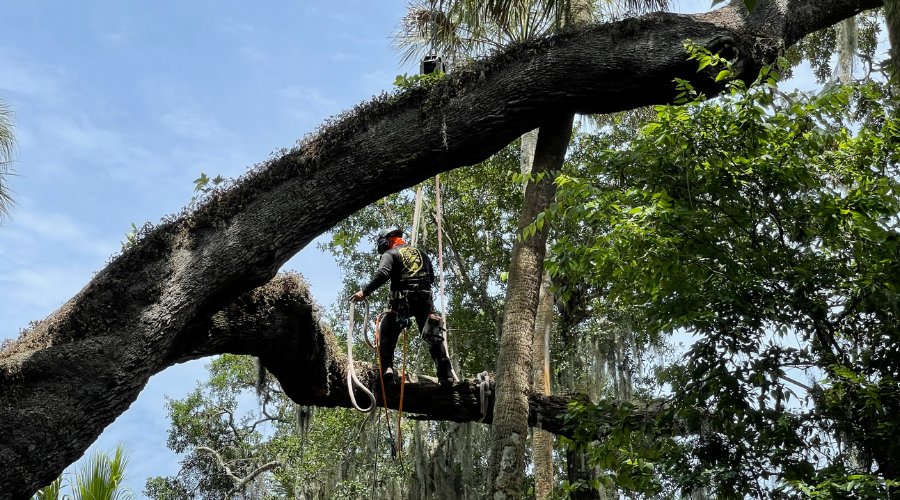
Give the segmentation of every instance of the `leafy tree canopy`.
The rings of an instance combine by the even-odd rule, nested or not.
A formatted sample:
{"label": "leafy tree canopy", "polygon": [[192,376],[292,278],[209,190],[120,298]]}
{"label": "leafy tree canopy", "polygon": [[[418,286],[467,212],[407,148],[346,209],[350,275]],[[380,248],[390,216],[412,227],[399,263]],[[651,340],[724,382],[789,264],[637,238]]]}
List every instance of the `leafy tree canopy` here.
{"label": "leafy tree canopy", "polygon": [[[897,162],[899,151],[896,100],[890,89],[876,83],[834,87],[819,94],[783,93],[774,87],[777,71],[768,68],[754,87],[732,82],[729,94],[709,103],[682,82],[689,106],[656,108],[656,116],[622,149],[600,136],[583,136],[578,139],[595,153],[583,173],[559,178],[557,215],[601,229],[602,236],[587,245],[565,235],[558,239],[551,265],[553,273],[580,276],[608,290],[607,303],[639,309],[645,334],[681,332],[696,338],[682,359],[659,373],[670,388],[669,405],[652,426],[629,426],[626,408],[619,419],[600,418],[597,405],[575,404],[570,415],[577,430],[576,445],[586,450],[620,487],[655,495],[671,496],[708,489],[720,498],[887,498],[888,490],[896,491],[900,451],[894,439],[900,420],[897,384],[900,337],[897,329],[898,289],[900,285]],[[596,447],[589,444],[607,434],[612,436]]]}

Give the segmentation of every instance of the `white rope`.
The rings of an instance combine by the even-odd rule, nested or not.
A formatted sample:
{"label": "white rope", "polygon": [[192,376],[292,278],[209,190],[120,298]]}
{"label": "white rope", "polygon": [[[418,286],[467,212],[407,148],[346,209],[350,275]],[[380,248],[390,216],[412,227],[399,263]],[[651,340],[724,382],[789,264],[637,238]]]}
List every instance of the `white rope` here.
{"label": "white rope", "polygon": [[[357,378],[353,357],[353,353],[355,302],[351,301],[349,315],[349,329],[347,337],[347,357],[348,361],[347,372],[347,385],[352,405],[357,410],[364,413],[371,412],[376,406],[376,401],[373,393]],[[354,386],[363,391],[370,400],[370,406],[364,409],[359,406],[356,401],[354,391]],[[364,299],[366,306],[366,314],[364,320],[363,336],[366,337],[366,342],[369,343],[366,333],[368,322],[369,302]]]}
{"label": "white rope", "polygon": [[[441,225],[442,221],[440,193],[440,185],[439,174],[436,177],[436,197],[435,201],[436,207],[436,213],[438,236],[439,269],[440,281],[441,313],[442,319],[444,323],[442,332],[443,342],[443,346],[449,362],[450,357],[450,353],[447,341],[447,333],[448,329],[446,319],[447,316],[445,306],[444,280],[443,265],[442,242],[442,232]],[[451,374],[456,382],[460,380],[453,368],[452,363],[450,363]]]}
{"label": "white rope", "polygon": [[[370,340],[367,334],[367,330],[369,325],[370,303],[365,298],[364,300],[366,307],[365,316],[364,314],[363,330],[362,334],[367,345],[373,350],[377,350],[377,332],[375,332],[376,338],[374,342]],[[351,302],[351,315],[353,310],[353,305]],[[351,331],[352,329],[352,322],[351,324]]]}
{"label": "white rope", "polygon": [[410,246],[417,247],[418,229],[423,198],[422,187],[421,184],[417,189],[412,229],[410,237]]}
{"label": "white rope", "polygon": [[479,396],[481,418],[477,421],[480,423],[484,420],[487,414],[489,399],[491,394],[490,385],[490,378],[488,372],[485,371],[480,373],[476,377],[476,383],[479,389]]}

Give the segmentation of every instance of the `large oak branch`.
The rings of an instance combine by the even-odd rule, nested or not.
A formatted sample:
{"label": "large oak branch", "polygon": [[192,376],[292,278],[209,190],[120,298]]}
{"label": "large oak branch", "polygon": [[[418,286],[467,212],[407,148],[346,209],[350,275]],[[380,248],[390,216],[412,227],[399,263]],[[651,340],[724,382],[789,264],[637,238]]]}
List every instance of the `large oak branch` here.
{"label": "large oak branch", "polygon": [[[704,15],[654,14],[613,23],[599,24],[509,48],[488,59],[458,70],[433,87],[378,98],[325,125],[313,138],[262,165],[191,213],[175,217],[147,232],[139,242],[97,274],[83,290],[35,328],[27,340],[0,358],[0,498],[26,498],[79,457],[105,428],[133,402],[151,375],[185,358],[185,352],[211,330],[200,327],[239,296],[270,281],[282,264],[325,230],[371,202],[439,173],[483,160],[526,131],[559,114],[611,112],[670,102],[675,95],[673,77],[691,80],[697,88],[711,95],[721,90],[708,73],[697,73],[695,63],[686,61],[682,42],[689,38],[733,58],[738,76],[753,80],[757,69],[803,36],[882,3],[878,0],[761,0],[751,16],[740,2]],[[312,370],[298,359],[296,371]]]}
{"label": "large oak branch", "polygon": [[[242,296],[207,322],[196,326],[206,331],[191,344],[183,346],[180,362],[221,353],[243,354],[258,356],[263,364],[278,380],[286,395],[300,405],[352,408],[346,384],[347,359],[330,327],[321,321],[307,286],[296,274],[281,274],[262,287]],[[481,416],[479,390],[475,383],[466,381],[456,383],[451,387],[441,387],[433,377],[410,374],[410,381],[405,384],[404,411],[413,414],[413,418],[462,422],[480,421],[489,425],[493,419],[493,401],[489,397],[486,415]],[[571,435],[561,418],[572,398],[534,393],[530,396],[530,424],[558,435]],[[376,366],[358,360],[355,364],[358,377],[375,394],[377,406],[383,406]],[[399,388],[388,386],[386,392],[387,407],[397,410],[399,403]],[[655,406],[635,412],[636,418],[652,418],[660,407]],[[360,402],[364,408],[369,403],[364,398]]]}

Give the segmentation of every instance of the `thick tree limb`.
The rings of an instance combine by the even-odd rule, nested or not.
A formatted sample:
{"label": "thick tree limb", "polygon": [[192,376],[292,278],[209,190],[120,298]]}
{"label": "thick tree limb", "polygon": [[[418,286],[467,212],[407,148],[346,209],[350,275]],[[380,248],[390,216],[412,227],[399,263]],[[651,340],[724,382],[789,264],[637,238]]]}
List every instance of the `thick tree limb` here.
{"label": "thick tree limb", "polygon": [[[263,364],[278,380],[286,395],[299,405],[352,408],[346,385],[346,355],[339,349],[336,337],[329,327],[320,321],[307,287],[297,275],[278,275],[268,284],[245,296],[212,318],[207,335],[203,335],[197,343],[184,349],[184,357],[179,362],[225,352],[258,356]],[[468,422],[481,420],[478,389],[473,382],[458,382],[451,388],[442,388],[433,377],[413,375],[405,387],[404,410],[417,419]],[[530,395],[530,424],[558,435],[569,435],[561,417],[572,398],[534,393]],[[376,396],[377,405],[383,406],[376,367],[369,363],[357,361],[357,375]],[[397,409],[399,402],[399,387],[386,389],[388,408]],[[490,424],[493,420],[493,400],[482,423]],[[652,418],[658,407],[646,409],[646,418]]]}
{"label": "thick tree limb", "polygon": [[[739,2],[710,13],[694,16],[658,13],[614,23],[596,25],[506,49],[498,55],[458,71],[428,90],[415,90],[360,106],[301,146],[265,164],[193,212],[156,227],[98,274],[73,298],[36,327],[25,342],[0,356],[0,499],[26,499],[84,453],[105,427],[128,408],[153,374],[189,358],[226,351],[209,347],[225,342],[210,336],[225,332],[209,328],[211,317],[241,295],[269,281],[284,262],[324,231],[371,202],[444,171],[479,162],[549,118],[573,112],[605,113],[670,102],[675,95],[672,78],[690,79],[698,90],[713,94],[721,90],[708,73],[697,73],[695,63],[686,61],[681,42],[688,38],[733,58],[738,77],[754,79],[757,69],[808,33],[829,26],[862,10],[882,6],[879,0],[759,0],[756,12],[750,16]],[[423,389],[413,388],[406,397],[404,406],[410,410],[447,411],[458,407],[415,408]],[[334,384],[326,384],[324,392],[306,396],[310,402],[339,403]],[[306,379],[297,377],[291,390],[286,367],[271,367],[289,391],[299,392]],[[296,359],[292,373],[329,377],[301,359]],[[289,350],[289,346],[269,346],[234,337],[247,345],[244,351]],[[461,388],[456,391],[461,399],[475,397]]]}

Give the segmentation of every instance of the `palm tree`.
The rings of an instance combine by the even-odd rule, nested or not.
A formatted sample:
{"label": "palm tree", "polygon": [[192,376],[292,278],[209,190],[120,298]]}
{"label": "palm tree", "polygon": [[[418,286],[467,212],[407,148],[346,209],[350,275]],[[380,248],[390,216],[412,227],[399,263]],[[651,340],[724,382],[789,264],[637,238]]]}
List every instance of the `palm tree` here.
{"label": "palm tree", "polygon": [[35,493],[33,500],[60,500],[61,496],[60,495],[63,476],[61,475],[49,485],[46,486]]}
{"label": "palm tree", "polygon": [[[496,363],[496,390],[489,465],[490,498],[512,499],[521,497],[524,478],[525,439],[527,435],[528,395],[531,383],[532,347],[547,240],[548,227],[540,227],[527,238],[524,232],[552,203],[555,193],[555,185],[550,174],[537,183],[538,176],[561,170],[571,135],[574,115],[549,117],[538,131],[528,132],[522,139],[523,174],[530,173],[532,181],[527,182],[519,225],[520,237],[513,246],[504,311],[500,348]],[[583,0],[419,0],[412,4],[395,37],[395,45],[405,63],[427,54],[442,54],[451,66],[486,54],[493,49],[515,42],[523,42],[566,27],[582,25],[597,19],[607,20],[632,15],[640,11],[665,9],[669,0],[635,0],[605,1]],[[550,488],[544,484],[536,488],[545,498]],[[552,477],[548,470],[539,475],[545,480]],[[502,456],[514,459],[500,461]]]}
{"label": "palm tree", "polygon": [[122,484],[126,476],[125,470],[128,462],[127,453],[120,443],[112,452],[96,450],[88,459],[81,463],[75,471],[67,474],[75,477],[67,480],[68,486],[72,491],[72,495],[61,494],[63,479],[66,473],[59,476],[54,482],[35,493],[33,500],[129,500],[135,495],[130,489]]}
{"label": "palm tree", "polygon": [[10,211],[15,204],[14,200],[11,197],[11,192],[7,183],[6,177],[15,173],[11,167],[13,155],[15,148],[15,117],[14,113],[4,101],[0,100],[0,223],[9,216]]}
{"label": "palm tree", "polygon": [[129,500],[135,495],[132,491],[122,484],[126,476],[125,471],[128,461],[124,448],[121,444],[116,446],[112,453],[103,451],[95,451],[88,460],[82,463],[75,473],[75,480],[68,482],[73,491],[72,500]]}

